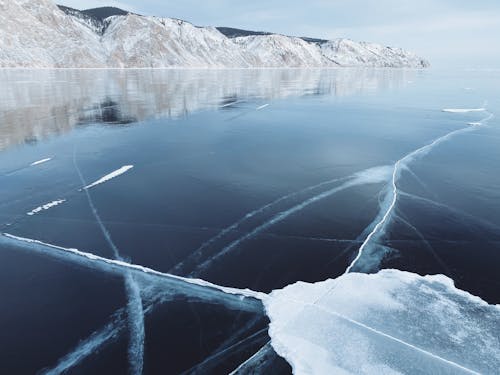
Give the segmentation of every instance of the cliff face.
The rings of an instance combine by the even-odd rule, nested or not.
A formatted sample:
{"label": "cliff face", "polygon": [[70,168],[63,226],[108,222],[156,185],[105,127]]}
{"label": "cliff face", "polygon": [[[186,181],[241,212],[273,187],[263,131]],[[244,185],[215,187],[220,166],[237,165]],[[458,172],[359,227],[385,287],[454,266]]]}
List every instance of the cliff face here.
{"label": "cliff face", "polygon": [[169,18],[147,17],[133,14],[117,15],[103,19],[69,8],[59,7],[49,0],[0,0],[0,67],[58,67],[85,68],[114,67],[189,67],[194,68],[217,67],[243,68],[252,67],[323,67],[346,66],[401,67],[421,68],[429,65],[425,60],[403,50],[344,39],[329,41],[318,41],[266,33],[233,37],[228,37],[213,27],[197,27],[187,22]]}
{"label": "cliff face", "polygon": [[50,0],[0,0],[0,66],[7,67],[106,67],[106,53],[96,34],[89,28],[84,26],[72,17],[68,16],[61,11]]}

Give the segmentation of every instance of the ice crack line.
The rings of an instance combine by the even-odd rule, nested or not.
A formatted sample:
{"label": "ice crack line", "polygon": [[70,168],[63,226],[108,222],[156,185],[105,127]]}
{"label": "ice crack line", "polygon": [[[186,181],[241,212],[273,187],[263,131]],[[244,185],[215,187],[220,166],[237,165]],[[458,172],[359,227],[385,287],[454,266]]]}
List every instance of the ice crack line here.
{"label": "ice crack line", "polygon": [[67,248],[37,240],[14,235],[7,233],[2,233],[3,240],[12,243],[13,245],[14,241],[17,245],[24,244],[23,248],[31,249],[30,245],[34,246],[38,246],[40,251],[47,254],[50,251],[49,255],[54,255],[54,251],[63,256],[72,255],[83,260],[89,261],[96,266],[100,265],[105,268],[108,267],[117,268],[123,272],[128,270],[146,275],[156,276],[163,279],[184,283],[199,287],[212,289],[230,295],[240,297],[247,297],[262,300],[266,299],[268,294],[247,289],[243,289],[226,287],[211,283],[205,280],[188,278],[161,272],[148,267],[127,262],[122,260],[106,258],[92,253],[86,252],[73,248]]}
{"label": "ice crack line", "polygon": [[232,232],[238,229],[239,227],[250,219],[271,209],[275,206],[287,200],[295,197],[301,194],[309,192],[329,184],[346,180],[351,177],[345,177],[343,178],[338,178],[322,182],[318,184],[307,187],[301,190],[290,193],[278,198],[275,200],[265,205],[250,212],[229,226],[220,231],[219,233],[205,242],[197,249],[185,260],[178,264],[169,271],[172,272],[178,272],[182,270],[186,263],[193,259],[195,261],[203,256],[203,252],[217,241],[223,238]]}
{"label": "ice crack line", "polygon": [[[46,368],[40,371],[40,374],[47,375],[58,375],[67,373],[72,368],[82,363],[85,359],[94,354],[99,352],[99,349],[106,344],[111,343],[118,339],[121,334],[128,326],[126,315],[126,308],[121,308],[113,314],[112,320],[100,329],[94,332],[85,339],[80,341],[76,347],[58,360],[55,366]],[[171,300],[172,296],[167,291],[151,297],[147,302],[143,312],[146,314],[150,314],[157,305]]]}
{"label": "ice crack line", "polygon": [[[32,251],[38,252],[45,255],[83,264],[97,270],[121,274],[132,273],[146,277],[145,281],[150,285],[160,286],[163,291],[159,297],[153,292],[151,300],[146,299],[144,313],[150,312],[160,303],[168,299],[170,294],[184,295],[210,301],[216,300],[233,308],[254,313],[260,311],[261,305],[259,301],[266,299],[267,294],[246,289],[240,289],[220,286],[203,280],[186,278],[161,272],[139,265],[128,263],[122,260],[111,259],[72,248],[68,248],[43,242],[38,240],[2,233],[0,237],[0,242]],[[60,359],[54,368],[42,370],[43,374],[59,374],[79,364],[86,358],[94,353],[103,345],[115,339],[128,325],[127,320],[123,321],[121,315],[128,311],[128,306],[121,309],[114,315],[114,319],[109,323],[78,344],[73,350]]]}
{"label": "ice crack line", "polygon": [[314,203],[324,199],[344,190],[352,187],[366,184],[379,183],[387,181],[388,167],[383,166],[371,168],[347,177],[348,181],[336,187],[323,192],[312,197],[288,209],[277,213],[271,218],[248,233],[238,238],[196,267],[196,269],[189,275],[193,277],[197,276],[209,267],[212,263],[217,261],[229,253],[236,248],[242,243],[256,236],[272,226],[284,220],[290,216],[300,211]]}
{"label": "ice crack line", "polygon": [[[478,375],[482,375],[475,371],[454,362],[446,359],[431,352],[414,345],[407,342],[363,323],[357,320],[352,319],[333,310],[324,307],[317,304],[309,303],[305,305],[313,308],[318,309],[328,314],[336,316],[340,319],[345,321],[358,327],[376,334],[398,343],[411,349],[433,358],[446,364],[459,369],[468,373]],[[300,303],[302,301],[294,301]]]}
{"label": "ice crack line", "polygon": [[[141,375],[143,370],[145,333],[143,305],[139,286],[130,272],[125,272],[124,276],[125,282],[125,286],[128,298],[127,309],[130,333],[130,341],[128,351],[130,370],[132,374]],[[100,228],[100,229],[112,251],[115,259],[122,260],[119,250],[112,239],[111,235],[101,219],[90,195],[89,189],[97,184],[104,182],[113,177],[125,172],[133,166],[127,166],[123,167],[111,176],[106,176],[91,185],[87,185],[76,160],[76,147],[73,154],[73,162],[81,182],[91,210]]]}
{"label": "ice crack line", "polygon": [[[397,184],[399,178],[402,170],[408,167],[408,165],[418,157],[424,156],[428,153],[435,147],[456,135],[476,130],[479,126],[475,125],[459,129],[446,134],[443,136],[436,139],[430,143],[406,155],[395,163],[392,175],[390,195],[389,194],[390,203],[386,210],[371,232],[368,235],[360,247],[357,255],[353,261],[346,270],[345,273],[353,272],[356,269],[363,270],[363,264],[359,265],[361,258],[373,241],[376,241],[378,237],[382,236],[396,206],[399,192]],[[489,115],[480,122],[482,126],[489,121],[494,115],[490,112]]]}

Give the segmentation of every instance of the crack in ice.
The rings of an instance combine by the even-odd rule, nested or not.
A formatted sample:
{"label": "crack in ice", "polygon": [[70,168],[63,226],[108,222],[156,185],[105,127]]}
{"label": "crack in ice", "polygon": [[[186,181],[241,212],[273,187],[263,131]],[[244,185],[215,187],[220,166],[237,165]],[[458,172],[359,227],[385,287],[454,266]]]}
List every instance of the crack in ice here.
{"label": "crack in ice", "polygon": [[272,350],[273,350],[272,346],[271,341],[269,341],[264,345],[256,352],[249,358],[239,365],[236,369],[229,373],[229,375],[235,375],[239,374],[243,371],[244,371],[246,367],[252,366],[252,362],[258,361],[262,358]]}
{"label": "crack in ice", "polygon": [[[130,272],[124,273],[125,286],[128,298],[127,309],[130,333],[130,341],[128,353],[129,357],[130,370],[132,374],[140,375],[143,371],[145,333],[143,305],[139,287]],[[112,251],[115,259],[123,261],[118,248],[112,239],[111,235],[101,219],[95,206],[89,191],[91,187],[98,185],[124,173],[133,167],[132,165],[125,166],[105,176],[93,183],[87,186],[82,173],[78,166],[76,159],[76,147],[73,154],[73,163],[81,181],[88,203],[101,231]]]}
{"label": "crack in ice", "polygon": [[[39,245],[58,250],[102,264],[103,263],[123,270],[128,297],[127,312],[131,334],[131,344],[129,348],[129,357],[132,373],[142,374],[144,349],[144,314],[154,308],[155,302],[144,308],[139,285],[132,274],[133,271],[180,281],[202,287],[215,289],[226,294],[238,295],[242,298],[249,297],[264,301],[268,298],[267,294],[249,290],[223,287],[203,280],[180,277],[126,262],[121,256],[108,231],[101,219],[87,190],[126,172],[134,166],[124,166],[87,186],[74,158],[75,166],[82,182],[90,207],[103,234],[113,253],[115,260],[69,248],[65,248],[35,240],[4,233],[3,237],[15,241]],[[224,229],[217,235],[202,245],[195,253],[200,251],[237,228],[248,219],[266,210],[276,204],[302,192],[311,190],[332,182],[352,178],[348,182],[306,200],[286,210],[277,213],[270,219],[228,245],[216,254],[197,266],[198,272],[202,272],[213,262],[224,256],[237,246],[275,224],[313,203],[351,187],[364,184],[384,182],[388,179],[371,178],[362,175],[377,168],[373,168],[344,179],[331,180],[280,198],[271,203],[251,212],[235,223]],[[470,131],[492,118],[491,113],[488,117],[477,123],[469,123],[470,127],[455,130],[408,154],[394,164],[391,176],[390,189],[384,201],[389,203],[385,211],[381,211],[381,218],[373,223],[374,227],[360,246],[356,257],[344,273],[352,272],[356,268],[363,267],[358,264],[369,246],[383,234],[394,213],[400,192],[397,184],[402,171],[418,157],[424,156],[436,146],[456,135]],[[117,317],[126,309],[120,309],[114,320],[92,335],[79,346],[80,349],[63,358],[55,369],[45,373],[55,373],[62,368],[63,371],[76,365],[81,360],[83,355],[88,356],[96,349],[114,337],[123,327]],[[336,312],[313,303],[309,303],[304,306],[312,306],[376,334],[382,336],[467,372],[474,374],[478,373],[460,365]],[[443,112],[462,113],[487,111],[484,107],[476,109],[444,109]],[[30,215],[63,202],[63,199],[37,208]],[[414,226],[405,221],[419,235],[423,238]],[[50,158],[32,164],[35,165],[50,160]],[[256,109],[266,108],[267,104]],[[252,336],[241,341],[249,340]]]}
{"label": "crack in ice", "polygon": [[[44,375],[58,375],[66,372],[83,362],[87,358],[98,351],[100,347],[106,344],[117,340],[120,334],[124,331],[127,326],[127,320],[124,316],[126,313],[126,308],[121,308],[114,313],[112,321],[93,333],[85,339],[79,342],[77,346],[70,352],[58,360],[57,364],[53,367],[43,369],[40,373]],[[163,294],[155,296],[152,300],[147,302],[144,310],[144,314],[148,314],[152,312],[157,305],[171,299],[168,292]]]}
{"label": "crack in ice", "polygon": [[188,258],[171,269],[170,272],[178,272],[182,270],[186,263],[191,260],[195,260],[199,258],[203,255],[203,251],[210,246],[230,233],[238,229],[243,224],[250,219],[272,208],[278,204],[295,197],[301,194],[306,193],[327,185],[337,182],[343,181],[351,177],[346,177],[342,178],[338,178],[322,182],[318,184],[307,187],[298,191],[293,192],[280,197],[269,203],[250,212],[229,226],[223,229],[216,235],[206,241],[191,254]]}
{"label": "crack in ice", "polygon": [[190,276],[197,276],[211,265],[240,245],[242,243],[254,237],[265,230],[279,222],[300,211],[312,204],[347,189],[352,187],[366,184],[379,183],[387,180],[387,167],[374,167],[352,175],[350,180],[339,186],[316,195],[286,210],[280,212],[276,214],[271,218],[248,233],[235,240],[205,261],[196,267],[195,271],[191,272]]}
{"label": "crack in ice", "polygon": [[[481,375],[480,373],[463,366],[459,364],[441,357],[433,353],[393,336],[372,327],[356,320],[350,318],[331,309],[326,308],[317,304],[307,303],[303,305],[305,306],[313,307],[325,312],[325,313],[333,315],[352,324],[393,341],[404,346],[445,363],[459,369],[469,373],[477,375]],[[289,299],[289,301],[294,301],[293,299]],[[296,302],[300,303],[302,302],[297,300]]]}
{"label": "crack in ice", "polygon": [[[38,240],[19,236],[3,232],[1,236],[4,242],[14,244],[37,245],[41,246],[38,250],[49,255],[72,255],[83,260],[90,261],[94,266],[101,265],[105,270],[111,268],[117,269],[122,273],[129,270],[145,275],[156,276],[162,279],[184,283],[199,287],[212,289],[222,293],[240,298],[246,297],[261,300],[266,298],[267,294],[248,289],[244,289],[221,286],[204,280],[184,277],[162,272],[148,267],[128,262],[121,260],[111,259],[92,253],[82,251],[75,248],[68,248],[48,243]],[[53,251],[58,251],[59,254],[54,254]]]}
{"label": "crack in ice", "polygon": [[[366,270],[366,266],[358,265],[367,248],[371,243],[384,234],[385,228],[390,220],[398,199],[399,190],[397,185],[400,175],[401,170],[407,168],[407,165],[414,161],[416,158],[424,156],[430,152],[435,147],[456,135],[476,130],[478,127],[469,126],[450,132],[436,139],[430,143],[413,151],[397,161],[394,165],[391,183],[391,187],[385,200],[391,201],[383,214],[381,219],[376,223],[373,229],[369,234],[358,250],[358,254],[346,270],[345,273],[349,273],[355,269]],[[493,116],[492,112],[480,122],[482,124],[488,122]]]}
{"label": "crack in ice", "polygon": [[[178,293],[199,298],[203,300],[211,301],[215,299],[222,303],[237,306],[239,310],[254,312],[257,308],[250,298],[254,301],[261,301],[268,296],[264,293],[257,292],[247,289],[240,289],[220,286],[203,280],[186,278],[161,272],[139,265],[131,264],[121,260],[111,259],[72,248],[68,248],[10,234],[4,232],[0,237],[0,241],[26,249],[38,251],[46,255],[58,257],[71,261],[80,260],[86,265],[88,260],[93,269],[97,269],[114,272],[118,271],[120,275],[129,272],[135,272],[139,275],[157,277],[167,282],[167,292],[161,297],[156,296],[152,301],[146,302],[144,313],[148,313],[172,294]],[[115,318],[124,315],[127,309],[123,308],[115,312],[113,321],[103,327],[78,344],[77,347],[60,359],[54,368],[42,370],[43,374],[59,374],[77,365],[103,345],[117,337],[127,326],[123,318]],[[158,281],[148,279],[148,283],[158,284]],[[183,285],[195,288],[184,290]]]}
{"label": "crack in ice", "polygon": [[469,213],[450,206],[448,205],[428,198],[413,194],[400,190],[398,195],[411,199],[415,200],[450,211],[452,213],[461,217],[466,217],[473,222],[480,224],[484,227],[491,231],[500,232],[500,226],[480,217],[477,217]]}

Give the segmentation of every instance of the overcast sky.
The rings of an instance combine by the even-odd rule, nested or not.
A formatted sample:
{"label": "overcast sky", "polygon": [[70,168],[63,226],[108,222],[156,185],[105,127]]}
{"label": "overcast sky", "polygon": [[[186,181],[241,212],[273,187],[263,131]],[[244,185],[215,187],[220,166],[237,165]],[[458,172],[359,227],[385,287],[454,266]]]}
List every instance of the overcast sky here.
{"label": "overcast sky", "polygon": [[59,3],[80,9],[111,5],[142,14],[180,18],[199,25],[227,26],[255,30],[269,31],[291,35],[316,37],[329,39],[343,37],[401,47],[412,50],[429,59],[434,66],[477,67],[500,67],[500,0],[244,0],[123,0],[119,1],[107,0],[59,0]]}

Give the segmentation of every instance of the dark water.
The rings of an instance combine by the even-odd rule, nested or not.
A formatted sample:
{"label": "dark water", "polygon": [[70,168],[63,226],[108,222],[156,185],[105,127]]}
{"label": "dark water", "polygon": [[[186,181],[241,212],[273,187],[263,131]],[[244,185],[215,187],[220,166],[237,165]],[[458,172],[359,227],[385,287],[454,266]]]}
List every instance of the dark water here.
{"label": "dark water", "polygon": [[[447,134],[499,112],[499,71],[344,70],[124,71],[74,70],[50,71],[0,70],[0,231],[110,258],[116,258],[96,221],[82,187],[77,167],[88,184],[125,165],[135,166],[126,173],[88,190],[98,214],[124,260],[163,272],[202,278],[216,284],[267,292],[300,280],[312,282],[340,276],[353,260],[379,212],[390,181],[376,179],[338,190],[350,175],[385,165],[389,170],[405,155]],[[500,260],[500,123],[493,117],[475,129],[452,137],[410,163],[398,180],[399,197],[390,222],[379,243],[387,252],[378,267],[403,269],[422,274],[444,273],[454,279],[457,286],[492,303],[500,303],[498,268]],[[2,305],[0,312],[0,373],[31,374],[56,368],[72,352],[75,360],[67,373],[128,373],[129,328],[126,323],[127,296],[123,274],[103,272],[88,263],[0,240],[0,269]],[[251,298],[227,297],[223,292],[207,295],[202,290],[159,284],[138,276],[145,316],[144,374],[229,373],[264,347],[244,368],[258,368],[261,373],[290,373],[290,367],[267,346],[267,318],[260,302]],[[84,356],[81,344],[92,343],[109,323],[117,323],[110,338]],[[31,216],[26,213],[58,198],[66,202]],[[441,112],[443,108],[482,108],[488,111],[464,113]],[[51,161],[31,166],[33,162],[51,157]],[[236,226],[230,225],[253,213]]]}

